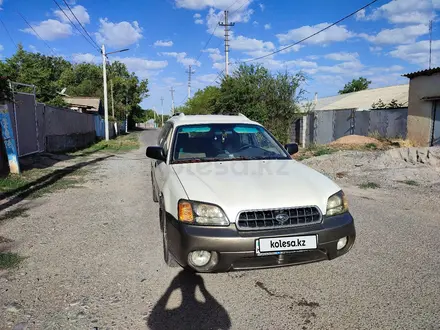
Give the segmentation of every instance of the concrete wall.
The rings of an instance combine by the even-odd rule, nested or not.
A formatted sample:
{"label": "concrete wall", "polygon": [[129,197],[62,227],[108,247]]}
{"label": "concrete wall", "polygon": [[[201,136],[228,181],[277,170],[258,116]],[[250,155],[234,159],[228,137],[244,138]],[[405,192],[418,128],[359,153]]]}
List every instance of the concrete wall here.
{"label": "concrete wall", "polygon": [[440,96],[440,73],[437,73],[430,76],[422,76],[416,77],[410,80],[409,95],[408,118],[407,128],[408,132],[408,138],[419,146],[429,146],[431,142],[433,122],[432,120],[433,108],[433,101],[424,101],[420,98],[427,97],[433,97]]}
{"label": "concrete wall", "polygon": [[94,115],[81,113],[69,109],[57,108],[46,106],[44,112],[45,134],[45,146],[47,152],[62,152],[87,147],[95,141],[96,135],[95,130]]}
{"label": "concrete wall", "polygon": [[378,134],[383,137],[388,138],[406,138],[407,120],[408,112],[407,108],[400,108],[398,109],[380,109],[361,111],[356,111],[355,109],[337,110],[323,110],[310,113],[307,117],[305,145],[314,144],[327,144],[344,136],[353,134],[367,136],[370,134]]}

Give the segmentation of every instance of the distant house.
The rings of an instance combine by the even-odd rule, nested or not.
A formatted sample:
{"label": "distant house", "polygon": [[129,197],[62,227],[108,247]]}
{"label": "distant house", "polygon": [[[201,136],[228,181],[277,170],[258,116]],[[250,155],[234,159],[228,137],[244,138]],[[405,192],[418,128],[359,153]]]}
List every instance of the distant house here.
{"label": "distant house", "polygon": [[368,110],[372,109],[372,104],[381,101],[385,104],[388,104],[394,101],[395,103],[399,104],[399,107],[408,107],[409,84],[404,84],[402,85],[397,85],[379,88],[369,89],[361,91],[327,97],[319,99],[315,96],[315,100],[311,102],[312,104],[309,110],[304,103],[302,109],[315,111],[330,110],[357,109],[355,110]]}
{"label": "distant house", "polygon": [[408,123],[407,121],[408,138],[414,142],[421,146],[427,146],[440,145],[440,67],[406,74],[404,76],[410,79],[409,90]]}
{"label": "distant house", "polygon": [[76,111],[86,113],[98,114],[103,115],[104,113],[103,107],[100,98],[90,97],[64,97],[64,101],[67,103],[68,107],[69,108]]}

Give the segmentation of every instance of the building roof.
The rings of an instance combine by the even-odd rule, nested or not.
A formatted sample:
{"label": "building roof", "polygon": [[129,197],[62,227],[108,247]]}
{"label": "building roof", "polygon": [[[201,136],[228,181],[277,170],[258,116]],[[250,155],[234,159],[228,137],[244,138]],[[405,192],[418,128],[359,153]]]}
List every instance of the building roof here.
{"label": "building roof", "polygon": [[168,121],[173,122],[177,126],[183,125],[200,124],[207,124],[228,123],[232,123],[255,124],[259,124],[249,119],[243,115],[186,115],[182,113],[181,114],[172,116]]}
{"label": "building roof", "polygon": [[318,99],[316,105],[311,108],[316,111],[323,110],[334,110],[349,109],[368,110],[372,108],[372,104],[376,102],[380,99],[385,103],[389,103],[393,100],[396,100],[398,104],[403,104],[403,106],[408,106],[409,83],[402,85],[398,85],[379,88],[371,89],[328,97]]}
{"label": "building roof", "polygon": [[82,108],[92,109],[98,111],[100,103],[100,98],[90,97],[64,97],[64,101],[71,106]]}
{"label": "building roof", "polygon": [[403,76],[411,79],[420,76],[429,76],[433,74],[440,73],[440,67],[435,67],[437,68],[433,68],[419,71],[410,73],[403,75]]}

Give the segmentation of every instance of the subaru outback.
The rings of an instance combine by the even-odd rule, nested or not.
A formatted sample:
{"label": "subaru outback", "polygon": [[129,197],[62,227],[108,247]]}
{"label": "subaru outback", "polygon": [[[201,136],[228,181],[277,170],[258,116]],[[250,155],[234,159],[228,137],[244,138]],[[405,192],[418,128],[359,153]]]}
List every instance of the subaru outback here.
{"label": "subaru outback", "polygon": [[159,205],[159,224],[162,232],[164,260],[169,266],[179,266],[199,272],[219,272],[287,266],[334,259],[348,252],[354,244],[356,235],[353,218],[349,212],[346,196],[339,186],[322,174],[293,159],[291,155],[298,153],[298,145],[293,143],[282,146],[271,133],[260,124],[242,115],[190,115],[178,114],[171,117],[161,129],[156,146],[149,146],[146,151],[147,157],[151,158],[151,174],[153,198]]}

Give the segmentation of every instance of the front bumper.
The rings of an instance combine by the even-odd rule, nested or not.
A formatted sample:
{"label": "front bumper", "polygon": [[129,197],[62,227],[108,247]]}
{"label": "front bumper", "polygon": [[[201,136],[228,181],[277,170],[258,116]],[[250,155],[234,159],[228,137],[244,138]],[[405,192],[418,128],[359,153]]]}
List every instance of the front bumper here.
{"label": "front bumper", "polygon": [[[271,230],[253,231],[238,231],[234,222],[227,227],[200,226],[184,224],[178,221],[171,215],[167,213],[166,221],[169,251],[183,268],[189,266],[187,259],[190,252],[197,250],[216,251],[218,255],[218,263],[209,270],[195,269],[199,271],[219,272],[287,266],[333,259],[347,253],[354,244],[356,235],[353,218],[350,213],[329,217],[325,217],[321,223],[302,227]],[[301,235],[318,235],[318,249],[307,251],[300,251],[279,255],[257,256],[255,252],[255,241],[260,238],[269,237],[277,237]],[[336,246],[339,238],[348,237],[347,245],[342,250],[337,250]]]}

